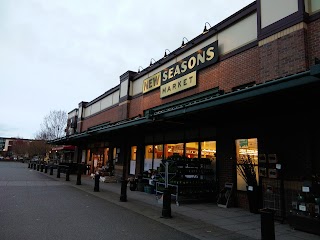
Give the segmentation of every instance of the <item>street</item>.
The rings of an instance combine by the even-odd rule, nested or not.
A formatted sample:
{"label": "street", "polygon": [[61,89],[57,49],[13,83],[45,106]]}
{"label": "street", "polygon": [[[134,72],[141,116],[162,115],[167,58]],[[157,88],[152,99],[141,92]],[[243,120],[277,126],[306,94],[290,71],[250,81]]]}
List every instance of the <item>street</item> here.
{"label": "street", "polygon": [[27,240],[44,239],[48,240],[61,239],[71,240],[76,239],[149,239],[155,240],[172,239],[197,239],[192,237],[151,219],[78,189],[69,184],[54,179],[37,171],[27,168],[27,163],[0,161],[0,240],[18,240],[22,239]]}

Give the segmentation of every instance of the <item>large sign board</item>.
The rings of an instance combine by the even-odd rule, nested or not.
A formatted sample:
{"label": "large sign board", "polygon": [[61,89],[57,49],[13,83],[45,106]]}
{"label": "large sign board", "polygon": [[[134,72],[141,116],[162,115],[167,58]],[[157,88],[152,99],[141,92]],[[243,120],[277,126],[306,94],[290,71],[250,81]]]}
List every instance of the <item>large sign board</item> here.
{"label": "large sign board", "polygon": [[187,57],[168,67],[148,78],[144,80],[143,85],[143,93],[146,93],[156,88],[160,87],[160,98],[163,98],[187,89],[196,86],[197,82],[197,71],[214,63],[218,61],[218,40],[212,43],[201,49],[200,49]]}

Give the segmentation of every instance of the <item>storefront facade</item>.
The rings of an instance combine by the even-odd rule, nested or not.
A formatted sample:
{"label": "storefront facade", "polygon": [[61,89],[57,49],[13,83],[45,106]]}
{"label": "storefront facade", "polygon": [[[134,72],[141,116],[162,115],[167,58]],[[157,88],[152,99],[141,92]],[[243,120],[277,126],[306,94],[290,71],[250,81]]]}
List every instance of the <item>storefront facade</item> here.
{"label": "storefront facade", "polygon": [[[320,172],[319,153],[316,148],[320,143],[316,100],[320,87],[319,43],[320,35],[320,4],[313,0],[257,0],[228,18],[214,26],[140,72],[129,71],[120,76],[120,84],[90,102],[81,102],[77,108],[69,113],[68,132],[67,136],[54,142],[60,144],[73,144],[78,148],[77,161],[91,164],[93,172],[96,168],[110,163],[119,177],[134,176],[159,169],[162,160],[178,155],[190,159],[210,159],[211,167],[211,180],[215,181],[217,193],[228,183],[233,183],[234,189],[230,205],[249,209],[247,185],[241,177],[238,169],[243,157],[249,156],[257,173],[257,180],[259,187],[259,207],[266,207],[274,209],[277,217],[284,219],[291,214],[301,189],[310,182],[310,194]],[[317,215],[314,202],[312,207],[306,207],[306,211]]]}

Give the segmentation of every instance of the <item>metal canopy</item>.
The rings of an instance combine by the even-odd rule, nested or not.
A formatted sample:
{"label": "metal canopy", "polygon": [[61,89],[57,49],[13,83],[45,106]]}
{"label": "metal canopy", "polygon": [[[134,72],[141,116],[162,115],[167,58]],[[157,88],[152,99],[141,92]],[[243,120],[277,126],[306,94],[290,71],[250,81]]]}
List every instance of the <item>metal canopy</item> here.
{"label": "metal canopy", "polygon": [[76,145],[84,141],[94,141],[98,140],[111,141],[117,138],[122,139],[123,137],[128,138],[130,133],[134,136],[142,135],[155,129],[162,130],[190,126],[196,123],[203,124],[217,124],[226,123],[235,116],[239,114],[243,116],[247,114],[254,114],[257,118],[269,111],[281,113],[290,112],[307,108],[310,109],[315,105],[315,97],[319,96],[320,84],[320,64],[313,66],[309,71],[270,81],[240,90],[228,93],[224,93],[218,89],[213,89],[205,93],[201,93],[190,97],[149,109],[145,111],[145,116],[134,119],[126,120],[114,123],[110,123],[92,128],[85,132],[49,141],[50,144],[71,144]]}

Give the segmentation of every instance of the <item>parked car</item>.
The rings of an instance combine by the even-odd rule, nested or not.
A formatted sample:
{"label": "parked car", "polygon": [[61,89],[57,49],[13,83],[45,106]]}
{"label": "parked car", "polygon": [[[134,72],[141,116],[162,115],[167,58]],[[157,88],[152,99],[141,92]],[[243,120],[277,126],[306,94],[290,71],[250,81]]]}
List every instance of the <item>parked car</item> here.
{"label": "parked car", "polygon": [[39,158],[40,157],[37,156],[33,157],[31,161],[37,162],[38,160],[39,162]]}

